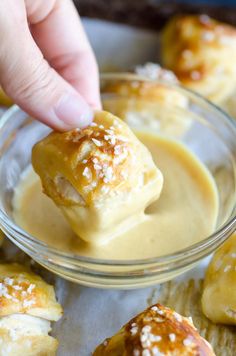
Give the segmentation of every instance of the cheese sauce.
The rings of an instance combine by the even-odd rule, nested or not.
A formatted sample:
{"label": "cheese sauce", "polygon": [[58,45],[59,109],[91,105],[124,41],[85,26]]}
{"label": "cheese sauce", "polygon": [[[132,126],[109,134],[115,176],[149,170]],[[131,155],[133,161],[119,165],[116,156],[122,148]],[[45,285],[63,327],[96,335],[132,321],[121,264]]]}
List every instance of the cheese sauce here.
{"label": "cheese sauce", "polygon": [[138,133],[138,137],[150,151],[157,166],[162,172],[164,176],[164,186],[160,198],[147,209],[144,220],[107,244],[99,246],[95,246],[85,243],[75,235],[59,209],[47,196],[43,194],[39,177],[34,172],[31,167],[25,171],[15,191],[14,200],[14,218],[16,223],[30,234],[51,246],[63,251],[96,258],[111,259],[138,259],[156,257],[176,252],[202,240],[213,232],[217,220],[218,210],[218,193],[213,179],[205,166],[181,143],[162,137],[145,133]]}

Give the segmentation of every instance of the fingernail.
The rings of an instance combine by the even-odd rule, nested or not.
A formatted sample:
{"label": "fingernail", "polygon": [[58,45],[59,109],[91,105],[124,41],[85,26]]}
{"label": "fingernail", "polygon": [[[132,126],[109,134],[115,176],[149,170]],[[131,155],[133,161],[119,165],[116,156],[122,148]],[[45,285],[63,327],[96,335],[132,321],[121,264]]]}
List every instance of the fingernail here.
{"label": "fingernail", "polygon": [[82,97],[76,94],[72,93],[67,93],[61,98],[55,107],[54,111],[59,120],[60,120],[64,123],[66,127],[77,128],[82,128],[88,126],[92,122],[93,116],[93,112],[92,110]]}

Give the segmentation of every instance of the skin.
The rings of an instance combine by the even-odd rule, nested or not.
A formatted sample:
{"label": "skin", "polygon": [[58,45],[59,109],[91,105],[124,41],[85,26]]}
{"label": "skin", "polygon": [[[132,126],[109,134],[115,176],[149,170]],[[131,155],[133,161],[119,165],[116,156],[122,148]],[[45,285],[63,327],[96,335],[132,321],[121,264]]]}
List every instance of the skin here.
{"label": "skin", "polygon": [[79,17],[71,0],[0,0],[0,84],[4,90],[21,108],[40,121],[57,130],[64,131],[79,127],[87,126],[93,119],[93,109],[100,109],[99,85],[97,64],[93,53],[84,31]]}

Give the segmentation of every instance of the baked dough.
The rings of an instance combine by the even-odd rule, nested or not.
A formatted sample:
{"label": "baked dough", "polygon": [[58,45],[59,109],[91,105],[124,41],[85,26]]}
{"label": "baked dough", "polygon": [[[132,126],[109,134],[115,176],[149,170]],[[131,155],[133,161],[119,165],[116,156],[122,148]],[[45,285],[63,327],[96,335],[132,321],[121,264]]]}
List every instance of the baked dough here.
{"label": "baked dough", "polygon": [[0,319],[0,356],[36,356],[40,355],[47,356],[55,356],[58,347],[58,343],[56,339],[48,335],[51,330],[50,323],[49,321],[42,319],[23,314],[13,314],[13,315],[2,317]]}
{"label": "baked dough", "polygon": [[126,124],[111,114],[104,112],[96,112],[94,121],[91,126],[84,129],[78,129],[64,133],[54,132],[35,145],[32,152],[32,163],[35,171],[40,177],[44,191],[61,209],[76,234],[86,241],[96,244],[103,243],[125,231],[145,218],[144,212],[145,208],[158,198],[162,190],[163,180],[162,174],[155,165],[149,152],[143,144],[139,141]]}
{"label": "baked dough", "polygon": [[197,330],[189,319],[184,317],[172,310],[159,304],[155,304],[131,320],[121,328],[121,330],[111,338],[107,339],[94,351],[93,356],[127,356],[131,355],[138,356],[166,355],[185,356],[198,356],[202,355],[207,356],[211,356],[215,355],[211,346],[207,341],[200,336]]}
{"label": "baked dough", "polygon": [[[123,120],[132,128],[137,130],[148,130],[170,136],[174,138],[179,138],[185,133],[190,126],[192,121],[188,109],[188,100],[185,95],[168,85],[162,84],[158,84],[154,82],[137,81],[123,81],[112,83],[103,88],[104,92],[109,95],[108,98],[104,97],[103,104],[105,109],[120,117]],[[112,98],[112,94],[116,94],[115,99]]]}
{"label": "baked dough", "polygon": [[14,263],[12,264],[0,264],[0,279],[2,284],[0,286],[0,317],[17,313],[25,313],[34,316],[53,321],[57,321],[61,317],[62,311],[61,306],[56,302],[54,290],[52,286],[47,284],[42,278],[33,273],[24,266]]}
{"label": "baked dough", "polygon": [[205,315],[211,320],[216,323],[231,324],[236,325],[236,233],[230,237],[214,255],[211,262],[208,267],[204,283],[204,288],[202,298],[202,308]]}
{"label": "baked dough", "polygon": [[35,356],[40,355],[51,356],[55,355],[58,345],[57,340],[47,334],[51,331],[50,321],[56,321],[62,316],[62,308],[56,301],[53,287],[49,285],[38,276],[34,274],[27,268],[18,264],[14,263],[12,264],[0,264],[0,271],[0,356]]}
{"label": "baked dough", "polygon": [[229,25],[217,21],[210,18],[206,15],[183,15],[174,17],[168,22],[163,31],[162,40],[162,62],[165,67],[173,71],[182,84],[218,104],[225,102],[236,90],[236,68],[235,64],[236,52],[236,29]]}

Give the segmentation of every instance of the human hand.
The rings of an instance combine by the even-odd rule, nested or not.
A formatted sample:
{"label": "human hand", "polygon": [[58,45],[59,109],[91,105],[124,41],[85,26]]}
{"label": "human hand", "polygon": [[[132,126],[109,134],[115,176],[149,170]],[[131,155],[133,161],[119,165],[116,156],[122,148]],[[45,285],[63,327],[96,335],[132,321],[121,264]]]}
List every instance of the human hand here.
{"label": "human hand", "polygon": [[83,127],[89,124],[93,117],[92,108],[100,108],[99,86],[97,64],[75,8],[71,0],[0,0],[0,83],[6,93],[24,110],[37,119],[57,130],[63,131],[78,127]]}

